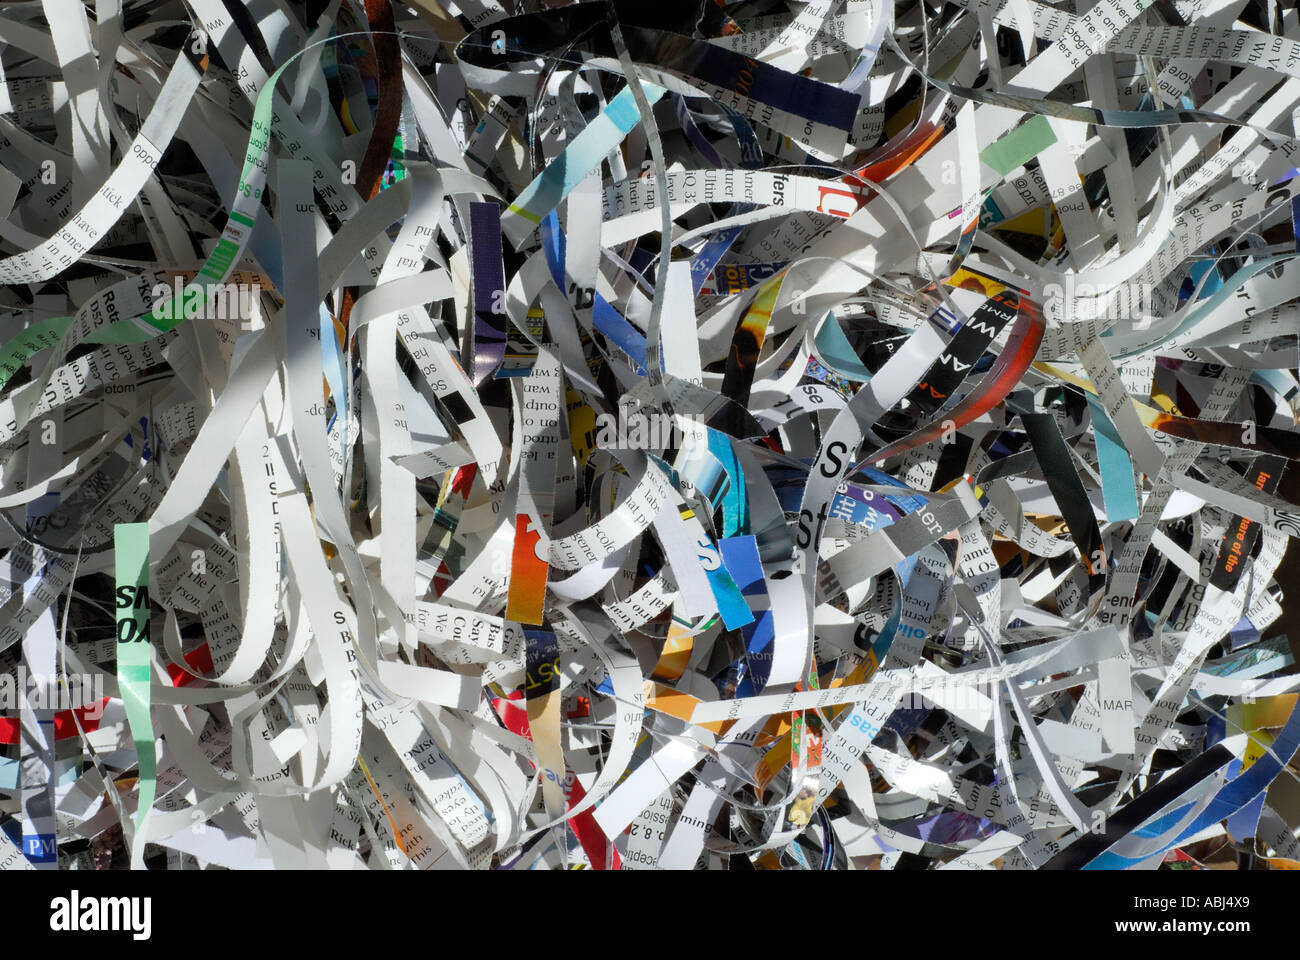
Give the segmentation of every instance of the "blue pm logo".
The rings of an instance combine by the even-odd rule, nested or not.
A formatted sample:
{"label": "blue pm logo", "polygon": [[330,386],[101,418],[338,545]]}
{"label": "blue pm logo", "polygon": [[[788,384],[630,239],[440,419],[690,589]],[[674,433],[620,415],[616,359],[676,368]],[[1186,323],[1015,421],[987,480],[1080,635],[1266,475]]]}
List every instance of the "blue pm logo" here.
{"label": "blue pm logo", "polygon": [[53,834],[24,835],[23,842],[23,850],[29,861],[36,863],[55,862],[57,858],[57,850],[55,838]]}

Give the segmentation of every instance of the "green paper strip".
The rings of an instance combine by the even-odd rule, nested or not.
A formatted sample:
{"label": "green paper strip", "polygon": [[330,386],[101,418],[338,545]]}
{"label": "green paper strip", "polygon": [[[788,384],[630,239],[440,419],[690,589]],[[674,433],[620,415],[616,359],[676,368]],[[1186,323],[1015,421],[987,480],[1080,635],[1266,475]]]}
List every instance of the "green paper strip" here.
{"label": "green paper strip", "polygon": [[154,800],[156,792],[156,742],[150,715],[152,670],[149,625],[150,614],[148,584],[149,537],[147,523],[116,524],[114,529],[115,553],[117,652],[117,674],[120,691],[139,761],[139,799],[131,841],[132,869],[143,868],[143,842],[136,842]]}
{"label": "green paper strip", "polygon": [[1041,115],[1035,115],[981,152],[980,159],[1000,175],[1005,176],[1055,142],[1056,138],[1046,118]]}
{"label": "green paper strip", "polygon": [[270,76],[256,98],[244,161],[234,203],[220,238],[193,281],[185,287],[180,298],[161,299],[148,314],[138,318],[126,318],[96,329],[83,342],[101,344],[131,344],[144,342],[172,329],[184,321],[184,311],[172,305],[182,305],[188,297],[201,296],[206,303],[208,285],[223,284],[233,271],[249,242],[256,219],[262,208],[261,200],[265,185],[268,155],[274,118],[273,99],[278,80],[297,60],[314,47],[365,34],[345,33],[325,38],[307,46],[293,55]]}
{"label": "green paper strip", "polygon": [[[121,319],[92,331],[82,342],[94,344],[135,344],[145,342],[173,329],[185,320],[183,307],[186,297],[201,296],[206,304],[208,285],[223,283],[233,271],[249,240],[261,207],[273,119],[273,97],[277,81],[293,63],[314,47],[365,34],[359,32],[334,35],[315,42],[294,54],[271,75],[257,97],[235,201],[220,239],[192,282],[185,287],[180,298],[167,298],[155,304],[148,315]],[[64,317],[46,320],[32,326],[0,347],[0,389],[38,351],[59,342],[75,318]]]}

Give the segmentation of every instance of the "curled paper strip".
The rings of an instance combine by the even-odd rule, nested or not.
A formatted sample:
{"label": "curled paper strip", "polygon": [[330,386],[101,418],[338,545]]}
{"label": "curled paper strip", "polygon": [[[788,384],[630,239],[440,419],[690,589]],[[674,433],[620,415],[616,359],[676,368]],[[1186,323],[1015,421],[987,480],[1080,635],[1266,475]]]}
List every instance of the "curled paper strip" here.
{"label": "curled paper strip", "polygon": [[1082,869],[1198,866],[1246,852],[1272,868],[1300,867],[1294,759],[1300,744],[1300,679],[1285,629],[1286,547],[1300,533],[1299,438],[1300,17],[1263,1],[1043,3],[1036,0],[524,3],[515,12],[494,0],[102,3],[45,0],[0,8],[0,743],[0,869],[101,867],[409,869]]}

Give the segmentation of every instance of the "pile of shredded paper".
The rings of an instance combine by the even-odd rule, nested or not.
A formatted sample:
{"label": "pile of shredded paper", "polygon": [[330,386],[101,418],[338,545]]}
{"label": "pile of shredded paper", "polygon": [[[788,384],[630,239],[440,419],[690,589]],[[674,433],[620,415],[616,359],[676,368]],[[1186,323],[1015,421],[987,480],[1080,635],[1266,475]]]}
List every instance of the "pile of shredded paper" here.
{"label": "pile of shredded paper", "polygon": [[1300,331],[1300,14],[1272,0],[204,0],[29,0],[0,11],[0,868],[898,869],[1300,868],[1300,679],[1285,628],[1288,539],[1300,536],[1298,335]]}

